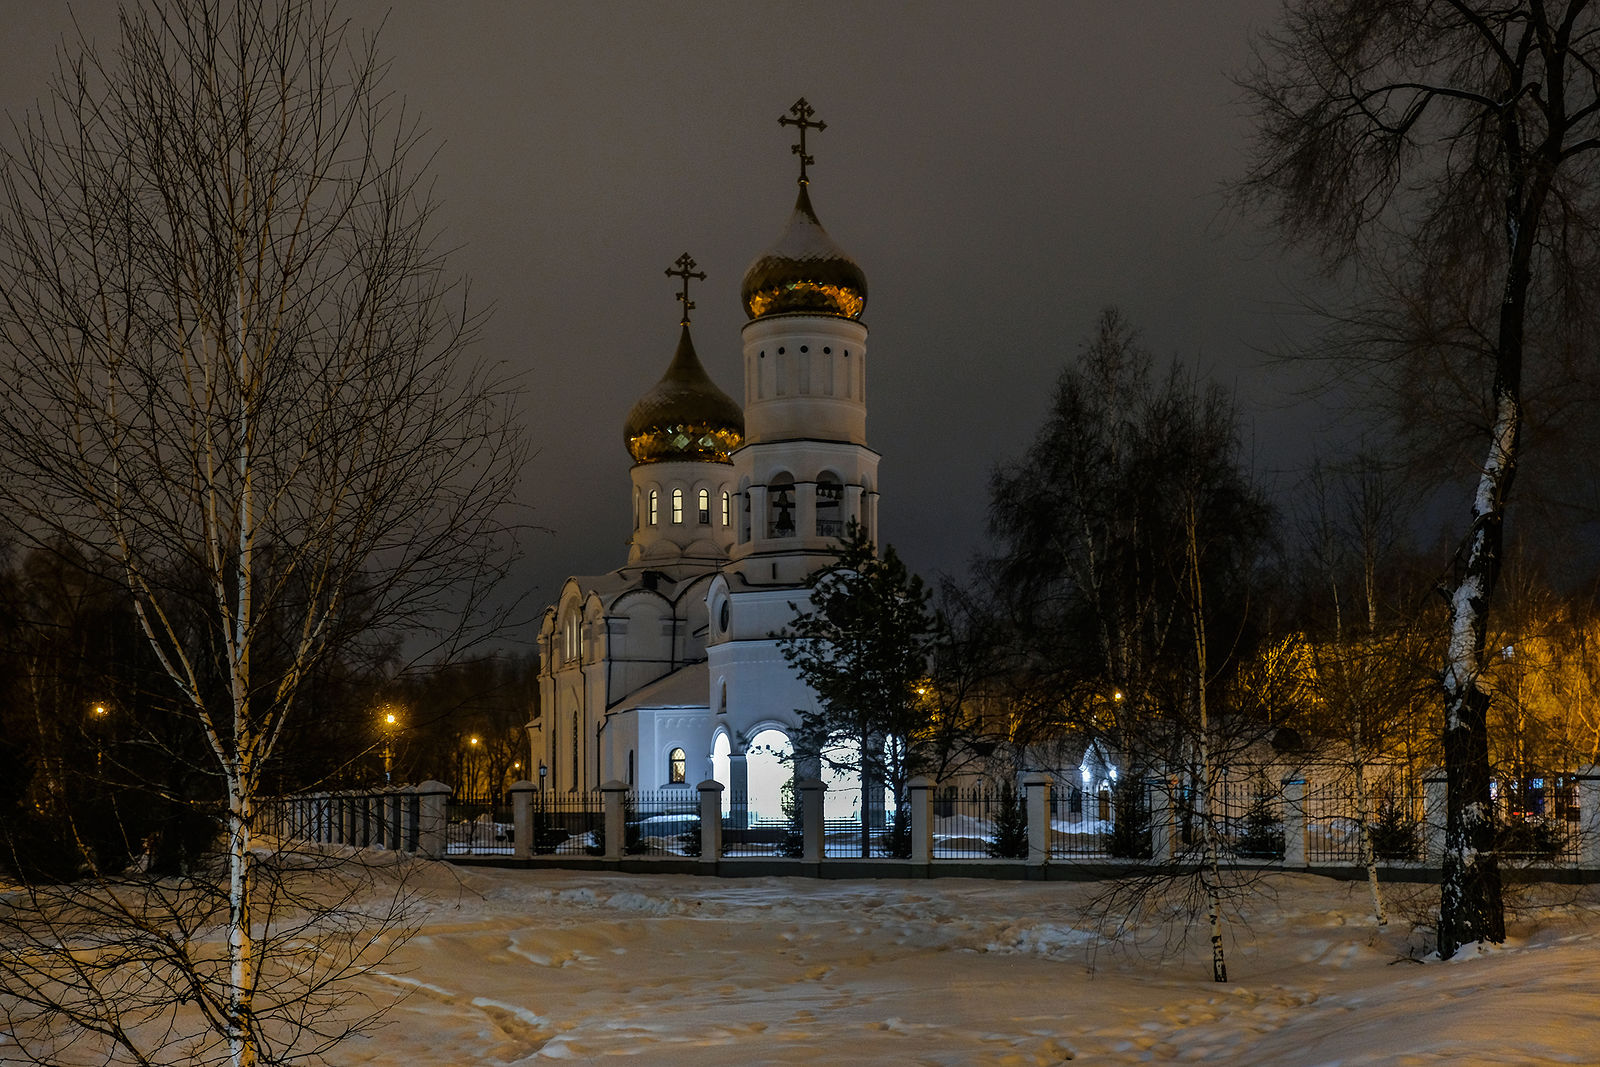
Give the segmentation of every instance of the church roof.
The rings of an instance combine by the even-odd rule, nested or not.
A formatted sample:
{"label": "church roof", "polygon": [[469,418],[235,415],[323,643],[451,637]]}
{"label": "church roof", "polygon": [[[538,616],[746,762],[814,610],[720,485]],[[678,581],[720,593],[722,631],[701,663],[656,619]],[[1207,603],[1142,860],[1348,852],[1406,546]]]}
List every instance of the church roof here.
{"label": "church roof", "polygon": [[773,247],[757,258],[744,275],[741,294],[746,313],[752,319],[776,314],[797,313],[859,319],[867,299],[867,281],[861,267],[825,232],[811,204],[806,183],[802,182],[796,204],[785,230]]}
{"label": "church roof", "polygon": [[627,695],[609,710],[613,713],[641,708],[691,708],[701,710],[708,709],[709,675],[707,662],[702,660],[681,667]]}
{"label": "church roof", "polygon": [[676,352],[661,380],[632,407],[624,427],[626,446],[637,464],[678,460],[727,463],[731,452],[743,442],[744,420],[741,407],[712,381],[697,357],[687,323],[683,324]]}

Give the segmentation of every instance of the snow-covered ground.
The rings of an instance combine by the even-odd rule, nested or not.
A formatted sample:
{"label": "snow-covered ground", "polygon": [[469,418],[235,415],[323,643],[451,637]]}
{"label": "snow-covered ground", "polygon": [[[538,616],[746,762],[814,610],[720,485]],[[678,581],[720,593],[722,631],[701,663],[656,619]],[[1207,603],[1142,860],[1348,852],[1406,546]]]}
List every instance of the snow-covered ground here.
{"label": "snow-covered ground", "polygon": [[1600,1063],[1600,894],[1565,886],[1525,891],[1506,946],[1444,962],[1420,958],[1424,940],[1404,915],[1426,916],[1437,890],[1396,886],[1395,919],[1379,934],[1367,916],[1364,885],[1273,874],[1231,930],[1228,985],[1213,984],[1202,938],[1174,949],[1167,928],[1143,926],[1140,945],[1111,945],[1095,934],[1085,909],[1101,887],[1084,883],[735,879],[456,868],[426,863],[413,871],[422,902],[419,931],[382,973],[363,980],[375,995],[405,994],[382,1030],[341,1047],[336,1062],[424,1067],[596,1061],[626,1055],[652,1065],[827,1063],[1006,1065],[1186,1061],[1244,1065]]}

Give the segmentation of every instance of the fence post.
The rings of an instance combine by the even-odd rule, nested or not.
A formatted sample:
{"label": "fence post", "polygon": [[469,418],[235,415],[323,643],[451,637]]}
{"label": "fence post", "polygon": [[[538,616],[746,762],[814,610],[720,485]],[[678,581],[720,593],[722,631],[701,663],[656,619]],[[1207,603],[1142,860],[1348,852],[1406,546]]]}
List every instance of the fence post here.
{"label": "fence post", "polygon": [[796,784],[796,792],[800,805],[803,838],[802,859],[808,863],[821,863],[825,856],[825,838],[824,801],[826,786],[820,779],[801,779]]}
{"label": "fence post", "polygon": [[1447,779],[1443,768],[1436,768],[1426,773],[1423,780],[1424,796],[1424,860],[1441,860],[1444,853],[1446,823]]}
{"label": "fence post", "polygon": [[712,778],[699,782],[698,789],[699,795],[701,863],[715,865],[720,859],[722,852],[722,802],[723,784]]}
{"label": "fence post", "polygon": [[446,806],[453,789],[441,782],[430,780],[422,783],[414,789],[415,851],[428,859],[442,859],[446,853],[448,840]]}
{"label": "fence post", "polygon": [[366,826],[365,843],[368,848],[382,848],[382,802],[380,793],[373,791],[366,794],[364,800],[364,807]]}
{"label": "fence post", "polygon": [[1148,783],[1150,794],[1151,861],[1156,864],[1170,863],[1173,857],[1174,836],[1172,795],[1175,782],[1170,778],[1151,778]]}
{"label": "fence post", "polygon": [[910,828],[911,836],[911,860],[913,864],[928,865],[933,860],[933,823],[932,798],[936,784],[933,779],[923,776],[916,776],[907,783],[908,799],[911,810]]}
{"label": "fence post", "polygon": [[628,786],[623,782],[614,779],[603,783],[600,788],[603,796],[604,838],[604,858],[608,860],[618,860],[623,856],[626,832],[625,803]]}
{"label": "fence post", "polygon": [[533,856],[539,828],[534,825],[534,801],[538,788],[537,784],[527,780],[519,780],[511,785],[509,791],[512,797],[513,813],[513,855],[524,858]]}
{"label": "fence post", "polygon": [[1041,865],[1049,862],[1051,849],[1050,801],[1052,780],[1049,775],[1038,772],[1029,772],[1021,781],[1026,794],[1028,838],[1028,852],[1027,863],[1031,865]]}
{"label": "fence post", "polygon": [[1578,770],[1576,777],[1579,822],[1578,865],[1580,869],[1593,870],[1600,869],[1600,766],[1590,764]]}
{"label": "fence post", "polygon": [[1305,812],[1306,782],[1301,776],[1282,779],[1283,801],[1284,867],[1308,867],[1308,823]]}

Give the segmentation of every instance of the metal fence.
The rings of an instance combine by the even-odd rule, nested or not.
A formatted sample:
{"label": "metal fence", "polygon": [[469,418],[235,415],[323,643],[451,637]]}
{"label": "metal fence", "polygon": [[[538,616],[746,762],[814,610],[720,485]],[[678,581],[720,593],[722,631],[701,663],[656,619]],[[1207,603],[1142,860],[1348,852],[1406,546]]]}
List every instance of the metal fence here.
{"label": "metal fence", "polygon": [[1151,855],[1151,816],[1154,809],[1154,783],[1124,784],[1115,790],[1091,793],[1075,787],[1051,791],[1049,853],[1052,858],[1107,859],[1141,859]]}
{"label": "metal fence", "polygon": [[680,788],[654,791],[631,791],[624,801],[625,842],[622,850],[625,855],[682,857],[701,855],[701,825],[698,793],[690,789]]}
{"label": "metal fence", "polygon": [[933,802],[933,858],[938,859],[1026,859],[1028,848],[1026,803],[1023,791],[1014,789],[995,789],[985,786],[967,789],[947,788],[936,791]]}
{"label": "metal fence", "polygon": [[[1024,786],[917,787],[899,809],[890,806],[833,808],[849,817],[824,817],[809,844],[798,811],[786,807],[778,818],[753,816],[746,796],[724,792],[720,857],[701,857],[710,835],[701,827],[699,790],[555,793],[534,790],[495,796],[451,795],[447,786],[434,782],[379,791],[309,793],[262,802],[261,817],[268,831],[290,839],[445,855],[725,858],[802,858],[812,848],[830,860],[924,858],[920,861],[1047,860],[1191,862],[1203,837],[1202,807],[1191,782],[1176,776],[1090,794],[1035,774]],[[1444,783],[1418,780],[1395,768],[1369,770],[1358,802],[1355,777],[1346,767],[1305,767],[1304,780],[1252,774],[1220,777],[1210,794],[1209,814],[1226,862],[1323,867],[1358,866],[1365,835],[1379,864],[1437,863],[1443,843]],[[1491,784],[1500,857],[1514,866],[1600,866],[1600,774],[1581,777],[1567,772],[1500,777]],[[607,805],[622,839],[607,842]]]}
{"label": "metal fence", "polygon": [[747,794],[730,791],[724,794],[725,801],[722,816],[722,853],[724,857],[767,857],[800,858],[803,854],[802,831],[797,811],[778,818],[751,816]]}
{"label": "metal fence", "polygon": [[602,794],[598,792],[540,792],[534,794],[532,803],[533,853],[537,855],[575,855],[600,854],[603,850],[604,807]]}
{"label": "metal fence", "polygon": [[505,794],[480,795],[455,794],[446,803],[447,835],[447,850],[454,854],[511,854],[514,850],[514,817],[509,796]]}
{"label": "metal fence", "polygon": [[[1318,776],[1308,784],[1303,805],[1306,823],[1306,856],[1312,865],[1343,865],[1361,863],[1362,804],[1358,802],[1356,777],[1353,772]],[[1378,862],[1389,863],[1420,860],[1426,844],[1426,806],[1421,784],[1414,779],[1380,774],[1365,783],[1365,823],[1373,852]]]}
{"label": "metal fence", "polygon": [[1232,778],[1224,774],[1217,783],[1210,798],[1212,819],[1221,849],[1228,857],[1238,860],[1282,860],[1285,853],[1285,833],[1282,788],[1263,778]]}

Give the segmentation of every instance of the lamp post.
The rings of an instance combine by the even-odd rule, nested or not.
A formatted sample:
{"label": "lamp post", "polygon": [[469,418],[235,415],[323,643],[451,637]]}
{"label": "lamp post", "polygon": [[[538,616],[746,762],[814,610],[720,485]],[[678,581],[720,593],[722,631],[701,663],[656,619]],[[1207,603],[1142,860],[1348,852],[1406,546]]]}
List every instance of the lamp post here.
{"label": "lamp post", "polygon": [[96,778],[103,778],[103,764],[104,732],[110,709],[103,703],[97,703],[92,706],[90,713],[96,740]]}
{"label": "lamp post", "polygon": [[392,773],[393,740],[395,731],[399,725],[399,719],[393,711],[385,711],[382,722],[382,728],[384,740],[383,749],[383,757],[384,777],[386,786],[391,783]]}

